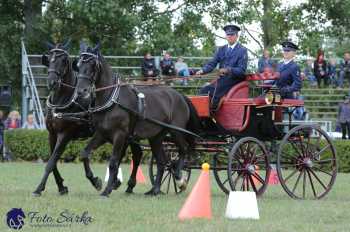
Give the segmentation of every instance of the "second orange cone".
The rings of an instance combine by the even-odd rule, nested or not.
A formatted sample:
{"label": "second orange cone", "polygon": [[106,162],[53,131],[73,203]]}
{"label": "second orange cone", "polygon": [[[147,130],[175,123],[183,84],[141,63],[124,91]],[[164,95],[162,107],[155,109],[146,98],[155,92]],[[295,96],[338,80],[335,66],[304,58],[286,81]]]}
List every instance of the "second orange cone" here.
{"label": "second orange cone", "polygon": [[[139,166],[137,171],[136,178],[137,183],[146,183],[146,181],[145,176],[144,176],[141,168],[139,167],[141,166]],[[131,160],[130,173],[132,172],[133,166],[133,160]]]}
{"label": "second orange cone", "polygon": [[212,218],[211,205],[210,191],[209,168],[209,164],[205,163],[202,166],[202,170],[200,175],[196,183],[182,208],[179,213],[178,216],[180,220],[195,218],[205,218],[210,219]]}

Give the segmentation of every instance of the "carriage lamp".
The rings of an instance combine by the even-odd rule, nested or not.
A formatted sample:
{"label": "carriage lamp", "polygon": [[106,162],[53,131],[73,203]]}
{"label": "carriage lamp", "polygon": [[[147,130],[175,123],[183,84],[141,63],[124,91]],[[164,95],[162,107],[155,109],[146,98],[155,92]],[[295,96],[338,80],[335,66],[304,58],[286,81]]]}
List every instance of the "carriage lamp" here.
{"label": "carriage lamp", "polygon": [[274,98],[274,94],[270,91],[268,91],[265,96],[265,100],[266,104],[270,104],[269,105],[273,103]]}

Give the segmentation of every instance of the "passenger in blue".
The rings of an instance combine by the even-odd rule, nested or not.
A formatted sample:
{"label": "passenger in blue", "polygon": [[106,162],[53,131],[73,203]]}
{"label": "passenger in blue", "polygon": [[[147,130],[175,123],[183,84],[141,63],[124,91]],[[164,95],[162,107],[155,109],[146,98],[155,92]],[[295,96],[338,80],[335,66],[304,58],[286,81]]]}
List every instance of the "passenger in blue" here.
{"label": "passenger in blue", "polygon": [[283,98],[295,99],[298,93],[302,87],[302,83],[299,66],[294,62],[294,58],[298,49],[297,45],[289,41],[281,43],[283,50],[283,62],[278,64],[277,70],[280,74],[279,80],[278,78],[275,83],[280,90],[281,96]]}
{"label": "passenger in blue", "polygon": [[228,42],[228,44],[218,48],[214,56],[201,70],[197,71],[197,75],[208,73],[215,69],[219,63],[219,73],[220,77],[214,82],[204,87],[200,90],[200,94],[209,94],[211,98],[212,105],[212,109],[216,109],[219,103],[221,97],[225,95],[233,86],[244,80],[247,67],[248,57],[247,53],[247,49],[241,45],[238,41],[238,33],[241,29],[235,25],[228,25],[223,28],[226,34],[226,38]]}

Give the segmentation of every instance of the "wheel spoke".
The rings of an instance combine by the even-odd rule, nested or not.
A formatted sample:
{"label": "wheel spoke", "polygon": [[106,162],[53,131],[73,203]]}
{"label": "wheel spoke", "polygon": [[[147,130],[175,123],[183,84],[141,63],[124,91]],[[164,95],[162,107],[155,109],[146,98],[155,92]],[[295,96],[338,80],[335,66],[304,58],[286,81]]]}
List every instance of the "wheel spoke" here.
{"label": "wheel spoke", "polygon": [[326,174],[330,176],[334,176],[333,175],[332,173],[329,173],[319,168],[314,166],[313,169],[317,169],[316,170]]}
{"label": "wheel spoke", "polygon": [[286,183],[298,170],[299,169],[295,169],[288,177],[284,179],[284,183]]}
{"label": "wheel spoke", "polygon": [[319,178],[314,172],[311,168],[310,170],[311,174],[313,175],[322,186],[326,191],[327,188]]}
{"label": "wheel spoke", "polygon": [[320,164],[326,164],[330,162],[328,161],[334,161],[337,159],[333,158],[329,158],[331,159],[317,160],[313,160],[313,162]]}
{"label": "wheel spoke", "polygon": [[238,174],[233,183],[234,187],[234,191],[236,188],[236,186],[238,182],[240,177],[242,174],[240,174],[242,173]]}
{"label": "wheel spoke", "polygon": [[329,148],[330,148],[330,144],[329,144],[323,148],[316,154],[315,154],[313,158],[317,157],[315,156],[321,157],[321,154]]}
{"label": "wheel spoke", "polygon": [[305,194],[306,180],[306,173],[304,169],[303,182],[303,198],[305,198]]}
{"label": "wheel spoke", "polygon": [[291,144],[293,148],[299,156],[303,156],[303,154],[301,154],[296,146],[297,145],[293,143],[295,142],[291,141],[290,144]]}
{"label": "wheel spoke", "polygon": [[257,193],[257,189],[255,185],[254,181],[251,175],[249,175],[249,180],[252,186],[253,190],[253,191]]}
{"label": "wheel spoke", "polygon": [[298,133],[300,140],[299,138],[300,147],[303,157],[306,157],[307,154],[305,153],[304,146],[302,141],[303,139],[301,138],[304,138],[300,135],[300,131],[298,131]]}
{"label": "wheel spoke", "polygon": [[250,174],[252,175],[262,184],[266,183],[265,182],[263,178],[262,180],[262,178],[259,174],[255,173]]}
{"label": "wheel spoke", "polygon": [[[169,193],[171,178],[171,176],[169,176],[167,184],[167,192],[166,190],[167,194]],[[170,175],[170,172],[168,172],[168,175]]]}
{"label": "wheel spoke", "polygon": [[256,156],[256,153],[258,146],[259,145],[255,144],[253,150],[252,149],[251,154],[250,163],[252,163],[253,162]]}
{"label": "wheel spoke", "polygon": [[162,181],[161,184],[161,185],[165,182],[167,178],[170,174],[170,171],[167,171],[165,176],[164,176]]}
{"label": "wheel spoke", "polygon": [[298,157],[290,155],[284,152],[282,152],[281,156],[292,161],[293,161],[297,160],[301,162],[303,161],[298,158]]}
{"label": "wheel spoke", "polygon": [[229,178],[227,178],[227,180],[226,178],[224,182],[221,183],[224,185],[229,181]]}
{"label": "wheel spoke", "polygon": [[317,196],[314,186],[310,173],[308,169],[306,169],[306,171],[308,175],[312,190],[315,198],[317,198]]}
{"label": "wheel spoke", "polygon": [[292,190],[293,194],[294,194],[296,188],[299,182],[300,178],[303,173],[303,172],[302,170],[299,174],[297,179]]}
{"label": "wheel spoke", "polygon": [[175,192],[175,193],[179,193],[178,192],[176,181],[174,176],[172,176],[174,186]]}

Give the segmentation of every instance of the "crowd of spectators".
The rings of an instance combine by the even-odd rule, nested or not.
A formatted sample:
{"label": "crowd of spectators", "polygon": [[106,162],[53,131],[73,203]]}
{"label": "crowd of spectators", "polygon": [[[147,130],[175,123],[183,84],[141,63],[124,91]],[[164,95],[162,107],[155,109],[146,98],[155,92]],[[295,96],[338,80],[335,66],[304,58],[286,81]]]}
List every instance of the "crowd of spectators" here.
{"label": "crowd of spectators", "polygon": [[196,70],[193,70],[189,68],[183,57],[177,57],[176,61],[175,63],[169,52],[165,52],[163,57],[160,61],[160,71],[156,65],[155,60],[152,56],[148,51],[145,55],[141,65],[142,79],[143,81],[154,80],[160,74],[167,79],[175,79],[180,78],[179,84],[187,86],[190,75],[194,74]]}

